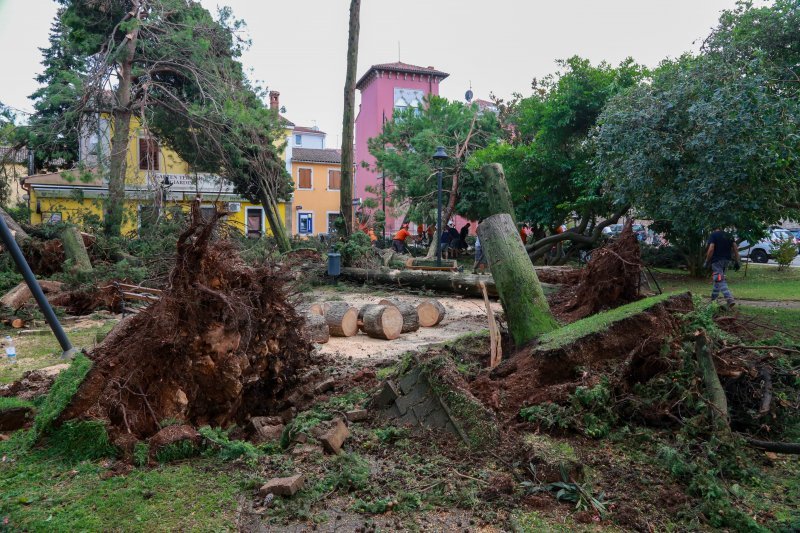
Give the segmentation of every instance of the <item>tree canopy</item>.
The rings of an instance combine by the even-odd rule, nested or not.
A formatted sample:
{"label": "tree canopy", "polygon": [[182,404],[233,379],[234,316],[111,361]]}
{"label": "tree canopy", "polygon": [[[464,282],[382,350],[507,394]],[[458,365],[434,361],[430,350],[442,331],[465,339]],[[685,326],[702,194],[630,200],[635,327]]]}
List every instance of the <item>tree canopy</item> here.
{"label": "tree canopy", "polygon": [[[466,162],[476,150],[487,146],[499,138],[500,130],[497,118],[493,113],[481,113],[476,105],[453,102],[439,96],[429,96],[421,110],[410,109],[395,113],[393,120],[386,123],[381,134],[369,140],[369,151],[376,159],[377,170],[384,173],[395,183],[390,195],[395,203],[409,202],[408,219],[425,223],[434,221],[437,201],[436,164],[432,157],[438,146],[443,146],[449,157],[443,163],[444,221],[456,213],[473,219],[482,216],[480,199],[472,194],[465,195],[462,180],[469,180]],[[471,192],[476,189],[467,187]]]}

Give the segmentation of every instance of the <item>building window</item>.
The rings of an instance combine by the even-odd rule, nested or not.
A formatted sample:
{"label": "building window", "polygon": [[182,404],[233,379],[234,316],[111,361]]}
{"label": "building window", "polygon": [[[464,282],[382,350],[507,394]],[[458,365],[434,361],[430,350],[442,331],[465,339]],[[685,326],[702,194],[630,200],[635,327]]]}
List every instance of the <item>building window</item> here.
{"label": "building window", "polygon": [[263,224],[263,208],[247,208],[247,221],[246,236],[249,238],[258,238],[262,236]]}
{"label": "building window", "polygon": [[157,140],[150,138],[139,138],[139,166],[140,170],[146,170],[159,171],[159,150]]}
{"label": "building window", "polygon": [[313,235],[313,213],[298,213],[298,233],[304,235]]}
{"label": "building window", "polygon": [[298,189],[312,189],[312,170],[307,168],[299,168],[298,171]]}
{"label": "building window", "polygon": [[296,146],[302,146],[302,135],[299,135],[299,134],[295,136],[295,142]]}
{"label": "building window", "polygon": [[205,205],[200,207],[200,211],[201,217],[204,221],[209,222],[212,220],[216,213],[216,207],[213,205]]}
{"label": "building window", "polygon": [[334,213],[327,213],[328,221],[328,229],[327,227],[328,234],[333,235],[337,233],[336,224],[337,220],[339,217],[339,213],[338,212]]}
{"label": "building window", "polygon": [[341,171],[337,170],[328,170],[328,190],[340,190],[341,186]]}

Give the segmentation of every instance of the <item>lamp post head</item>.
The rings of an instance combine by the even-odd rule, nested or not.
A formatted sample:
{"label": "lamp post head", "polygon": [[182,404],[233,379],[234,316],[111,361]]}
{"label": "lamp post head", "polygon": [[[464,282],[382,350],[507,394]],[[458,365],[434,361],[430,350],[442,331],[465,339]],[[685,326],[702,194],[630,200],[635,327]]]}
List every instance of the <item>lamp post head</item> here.
{"label": "lamp post head", "polygon": [[448,157],[447,153],[445,152],[445,148],[441,146],[440,146],[438,147],[437,147],[435,152],[433,155],[433,159],[441,165]]}

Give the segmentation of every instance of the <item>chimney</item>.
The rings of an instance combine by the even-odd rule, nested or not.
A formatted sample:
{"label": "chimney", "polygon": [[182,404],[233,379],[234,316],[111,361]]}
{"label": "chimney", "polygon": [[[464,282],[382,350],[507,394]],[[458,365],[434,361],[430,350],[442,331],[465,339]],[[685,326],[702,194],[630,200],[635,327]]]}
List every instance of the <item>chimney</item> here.
{"label": "chimney", "polygon": [[269,94],[270,109],[277,111],[279,111],[280,106],[279,103],[279,99],[280,93],[277,91],[270,91]]}

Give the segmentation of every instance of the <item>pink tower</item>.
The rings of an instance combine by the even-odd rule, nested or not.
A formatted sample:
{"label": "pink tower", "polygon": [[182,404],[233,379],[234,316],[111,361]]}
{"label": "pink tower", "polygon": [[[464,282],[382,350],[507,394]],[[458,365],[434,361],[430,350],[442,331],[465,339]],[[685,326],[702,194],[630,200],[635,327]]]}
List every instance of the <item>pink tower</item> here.
{"label": "pink tower", "polygon": [[[382,176],[374,170],[375,159],[368,151],[368,140],[378,135],[382,130],[384,123],[391,120],[395,110],[421,107],[426,96],[439,94],[439,83],[450,75],[431,67],[421,67],[399,62],[374,65],[360,78],[356,86],[362,95],[359,112],[355,122],[355,162],[356,166],[354,192],[356,198],[376,198],[375,194],[365,191],[368,186],[379,192],[382,186]],[[386,232],[390,236],[399,229],[402,219],[391,216],[393,210],[387,206]],[[392,191],[392,180],[386,179],[386,191]],[[364,168],[361,162],[366,162],[370,168]]]}

